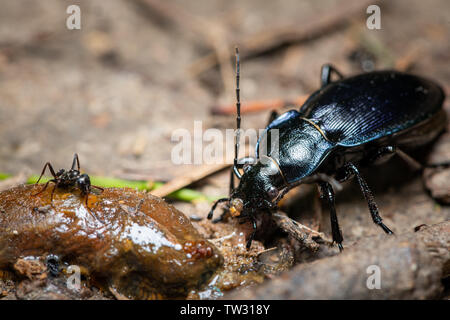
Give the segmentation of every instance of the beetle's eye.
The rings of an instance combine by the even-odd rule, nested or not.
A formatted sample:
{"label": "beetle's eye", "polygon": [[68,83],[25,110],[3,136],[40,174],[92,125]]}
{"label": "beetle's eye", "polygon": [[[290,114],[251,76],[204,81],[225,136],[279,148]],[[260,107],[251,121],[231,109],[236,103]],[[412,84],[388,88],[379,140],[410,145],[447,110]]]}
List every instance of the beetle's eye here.
{"label": "beetle's eye", "polygon": [[270,199],[271,199],[275,198],[278,194],[278,189],[276,187],[272,186],[267,190],[267,193]]}

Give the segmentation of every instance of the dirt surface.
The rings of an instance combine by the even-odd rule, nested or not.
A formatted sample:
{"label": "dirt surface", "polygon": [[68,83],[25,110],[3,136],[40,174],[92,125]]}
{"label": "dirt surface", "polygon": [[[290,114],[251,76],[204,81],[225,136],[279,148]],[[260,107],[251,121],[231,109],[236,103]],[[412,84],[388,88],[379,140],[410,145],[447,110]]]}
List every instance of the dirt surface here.
{"label": "dirt surface", "polygon": [[[450,250],[450,221],[422,228],[415,233],[408,233],[394,237],[381,236],[368,238],[358,244],[354,249],[337,256],[298,266],[288,273],[257,288],[246,289],[227,296],[228,299],[295,299],[299,300],[310,299],[422,299],[439,298],[442,293],[441,277],[449,277]],[[378,284],[367,276],[375,274],[376,270],[382,275]]]}
{"label": "dirt surface", "polygon": [[[422,1],[399,0],[381,3],[381,30],[369,30],[366,26],[366,5],[349,16],[344,11],[353,1],[253,1],[197,1],[113,0],[107,1],[9,0],[1,3],[0,15],[0,173],[18,174],[26,170],[38,175],[46,161],[51,161],[55,168],[68,168],[74,152],[79,154],[83,170],[88,174],[165,181],[192,171],[192,165],[174,165],[171,160],[173,131],[183,128],[193,133],[195,120],[202,120],[202,127],[224,130],[235,126],[235,116],[211,115],[211,106],[234,103],[233,49],[235,45],[241,46],[241,101],[272,99],[292,100],[318,89],[320,68],[325,63],[333,63],[346,75],[359,73],[364,70],[393,68],[405,70],[434,79],[450,94],[450,27],[448,19],[449,2],[444,0]],[[413,170],[395,156],[388,164],[361,170],[373,192],[385,223],[397,234],[412,232],[420,224],[432,225],[450,219],[450,207],[432,199],[419,172]],[[239,264],[251,266],[261,250],[275,247],[283,261],[276,268],[287,269],[293,264],[306,262],[339,253],[337,249],[322,245],[316,255],[304,250],[284,234],[278,233],[267,243],[254,242],[251,253],[236,250],[234,237],[249,228],[234,222],[213,225],[204,220],[193,223],[203,235],[217,242],[226,241],[221,248],[234,248],[230,253],[238,252],[233,271],[239,269]],[[337,196],[337,210],[346,249],[365,237],[379,235],[382,231],[372,223],[365,201],[355,182],[347,182]],[[320,209],[316,186],[304,186],[286,200],[284,209],[297,221],[330,236],[329,215]],[[251,47],[251,40],[266,38],[282,29],[287,36],[292,31],[306,30],[323,18],[343,13],[342,22],[315,36],[278,44],[246,57],[245,47]],[[223,171],[190,186],[212,198],[228,194],[228,172]],[[174,202],[175,206],[189,216],[206,217],[210,207],[208,202]],[[242,126],[245,128],[264,128],[270,114],[269,110],[243,115]],[[67,30],[66,25],[66,7],[71,4],[81,5],[81,30]],[[242,278],[228,280],[229,287],[262,282],[263,278],[276,277],[277,271],[272,275],[254,278],[242,283]],[[437,148],[442,160],[449,160],[447,136],[442,136]],[[219,65],[208,66],[207,57],[218,52],[228,53]],[[154,4],[166,3],[171,5],[168,16]]]}

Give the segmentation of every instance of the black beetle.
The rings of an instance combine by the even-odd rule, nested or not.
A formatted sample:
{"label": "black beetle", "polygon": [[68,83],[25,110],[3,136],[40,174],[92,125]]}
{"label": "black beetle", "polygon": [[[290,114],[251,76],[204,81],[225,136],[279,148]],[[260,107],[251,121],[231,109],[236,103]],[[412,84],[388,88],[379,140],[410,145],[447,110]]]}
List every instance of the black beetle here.
{"label": "black beetle", "polygon": [[73,159],[72,166],[70,170],[60,169],[57,173],[53,168],[50,162],[48,162],[45,164],[40,176],[36,183],[38,184],[45,172],[48,167],[54,179],[47,181],[42,190],[32,196],[40,194],[45,191],[51,181],[54,183],[54,187],[51,193],[51,204],[53,201],[53,196],[56,188],[68,189],[69,188],[76,187],[80,189],[82,195],[85,196],[85,205],[89,212],[90,212],[88,205],[88,197],[92,188],[100,189],[98,190],[103,191],[103,188],[97,186],[91,185],[90,178],[87,174],[81,174],[80,169],[80,165],[78,156],[75,152]]}
{"label": "black beetle", "polygon": [[[442,107],[445,95],[441,87],[432,81],[416,76],[396,71],[378,71],[345,78],[331,65],[323,65],[321,73],[321,88],[312,94],[299,110],[291,110],[279,116],[273,116],[271,121],[258,141],[255,159],[248,157],[237,161],[239,142],[240,116],[239,81],[239,53],[236,49],[237,132],[236,136],[234,165],[231,172],[230,197],[217,200],[207,217],[211,219],[217,204],[221,202],[229,202],[231,216],[250,219],[253,225],[253,232],[248,239],[247,248],[249,248],[256,231],[256,216],[258,212],[270,212],[276,208],[279,201],[289,190],[303,183],[318,183],[323,197],[329,204],[333,240],[341,251],[343,238],[339,226],[334,203],[335,199],[333,186],[355,176],[367,202],[374,223],[381,227],[388,234],[393,233],[382,221],[372,194],[367,184],[358,171],[358,166],[386,160],[396,153],[407,159],[407,154],[402,150],[426,144],[432,140],[446,127],[446,115]],[[240,179],[239,187],[234,188],[233,174]],[[331,81],[332,72],[341,78],[337,81]],[[267,149],[263,154],[260,149],[263,142]],[[275,139],[278,143],[278,149],[272,146]]]}

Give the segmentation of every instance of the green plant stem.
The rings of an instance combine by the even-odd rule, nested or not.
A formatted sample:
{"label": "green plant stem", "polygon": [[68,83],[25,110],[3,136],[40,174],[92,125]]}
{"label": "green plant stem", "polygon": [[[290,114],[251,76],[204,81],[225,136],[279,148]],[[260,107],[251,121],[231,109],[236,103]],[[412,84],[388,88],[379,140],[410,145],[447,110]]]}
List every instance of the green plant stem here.
{"label": "green plant stem", "polygon": [[[126,180],[115,178],[96,176],[90,176],[92,184],[100,187],[107,188],[115,187],[116,188],[131,188],[136,189],[142,191],[149,191],[154,190],[162,186],[165,183],[159,182],[137,181]],[[189,202],[196,201],[207,201],[211,202],[217,199],[217,198],[208,197],[201,193],[195,190],[187,188],[183,188],[168,195],[168,198],[183,201]],[[35,184],[40,177],[36,175],[31,175],[26,182],[28,184]],[[0,181],[11,177],[11,175],[4,173],[0,173]],[[43,176],[39,182],[44,184],[52,178],[50,177]]]}

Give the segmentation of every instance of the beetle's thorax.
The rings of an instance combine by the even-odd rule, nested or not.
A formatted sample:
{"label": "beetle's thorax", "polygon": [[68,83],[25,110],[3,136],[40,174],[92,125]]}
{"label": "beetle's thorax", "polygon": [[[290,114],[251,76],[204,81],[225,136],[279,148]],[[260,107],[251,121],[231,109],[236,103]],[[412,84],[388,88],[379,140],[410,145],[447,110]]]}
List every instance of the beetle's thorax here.
{"label": "beetle's thorax", "polygon": [[266,135],[268,138],[262,136],[261,145],[267,144],[263,139],[268,139],[273,140],[273,134],[270,132],[274,129],[278,130],[278,149],[274,149],[272,145],[268,148],[267,155],[277,163],[283,176],[288,185],[310,175],[318,168],[326,154],[334,144],[328,140],[326,134],[320,127],[320,122],[314,119],[304,118],[297,113],[292,113],[292,116],[268,131]]}

